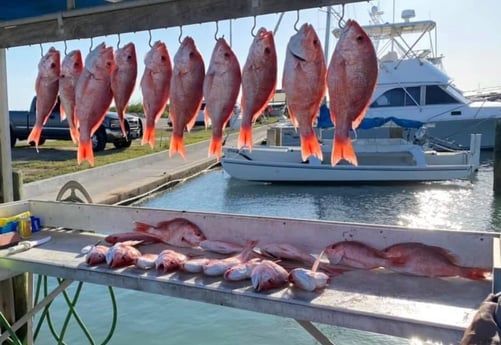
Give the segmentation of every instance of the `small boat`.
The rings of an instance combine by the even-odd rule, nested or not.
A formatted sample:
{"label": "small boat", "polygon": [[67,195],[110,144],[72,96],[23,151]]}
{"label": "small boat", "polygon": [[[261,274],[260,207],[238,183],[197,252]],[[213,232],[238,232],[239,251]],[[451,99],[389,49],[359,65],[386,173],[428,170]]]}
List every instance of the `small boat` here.
{"label": "small boat", "polygon": [[352,142],[357,155],[359,166],[354,166],[344,162],[332,167],[330,160],[332,144],[326,141],[322,144],[324,162],[312,156],[306,162],[301,159],[301,147],[269,146],[256,146],[252,150],[224,147],[221,162],[224,171],[233,178],[241,180],[267,182],[300,183],[358,183],[362,182],[383,183],[436,181],[463,179],[471,179],[479,166],[481,134],[471,134],[470,150],[462,150],[446,152],[440,152],[397,138],[380,138],[358,139]]}

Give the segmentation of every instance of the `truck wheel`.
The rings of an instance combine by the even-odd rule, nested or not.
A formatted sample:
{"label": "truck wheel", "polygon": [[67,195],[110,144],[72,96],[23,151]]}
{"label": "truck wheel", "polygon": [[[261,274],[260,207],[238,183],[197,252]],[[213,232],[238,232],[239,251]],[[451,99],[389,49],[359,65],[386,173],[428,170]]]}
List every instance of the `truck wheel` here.
{"label": "truck wheel", "polygon": [[105,149],[106,143],[106,133],[104,128],[100,127],[95,133],[92,138],[92,143],[93,151],[96,152],[102,151]]}
{"label": "truck wheel", "polygon": [[15,147],[15,146],[17,139],[12,130],[11,128],[10,130],[10,142],[11,148]]}
{"label": "truck wheel", "polygon": [[127,148],[131,146],[132,141],[130,138],[130,128],[127,120],[126,122],[125,120],[124,124],[127,135],[127,137],[123,137],[113,142],[114,146],[118,149],[123,148]]}

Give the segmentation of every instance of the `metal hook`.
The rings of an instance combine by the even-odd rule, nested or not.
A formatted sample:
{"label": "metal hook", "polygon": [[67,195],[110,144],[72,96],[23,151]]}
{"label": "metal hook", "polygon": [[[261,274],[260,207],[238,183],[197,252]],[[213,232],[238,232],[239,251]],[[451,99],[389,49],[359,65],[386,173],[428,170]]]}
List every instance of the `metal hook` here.
{"label": "metal hook", "polygon": [[299,21],[299,10],[297,10],[297,18],[295,23],[294,24],[294,29],[297,33],[299,30],[299,28],[298,30],[297,25]]}
{"label": "metal hook", "polygon": [[255,36],[254,30],[256,27],[256,16],[254,16],[253,21],[253,26],[251,30],[251,34],[254,38]]}
{"label": "metal hook", "polygon": [[67,55],[67,43],[65,39],[64,42],[64,54]]}
{"label": "metal hook", "polygon": [[181,38],[183,33],[182,29],[182,25],[178,28],[180,28],[180,33],[178,38],[178,42],[181,44],[182,43]]}
{"label": "metal hook", "polygon": [[89,50],[89,52],[91,52],[93,47],[93,37],[91,37],[90,40],[91,40],[91,44]]}
{"label": "metal hook", "polygon": [[345,12],[345,5],[343,2],[342,6],[342,10],[340,18],[339,17],[338,25],[340,29],[343,29],[345,25],[343,24],[342,24]]}
{"label": "metal hook", "polygon": [[217,41],[218,40],[217,36],[218,32],[218,21],[216,21],[216,31],[214,35],[215,40]]}
{"label": "metal hook", "polygon": [[40,45],[41,57],[43,57],[43,50],[42,43],[40,43]]}
{"label": "metal hook", "polygon": [[151,41],[152,43],[152,39],[151,30],[148,30],[149,35],[149,39],[148,43],[151,49],[153,47]]}
{"label": "metal hook", "polygon": [[121,38],[120,33],[118,33],[117,50],[118,49],[120,48]]}

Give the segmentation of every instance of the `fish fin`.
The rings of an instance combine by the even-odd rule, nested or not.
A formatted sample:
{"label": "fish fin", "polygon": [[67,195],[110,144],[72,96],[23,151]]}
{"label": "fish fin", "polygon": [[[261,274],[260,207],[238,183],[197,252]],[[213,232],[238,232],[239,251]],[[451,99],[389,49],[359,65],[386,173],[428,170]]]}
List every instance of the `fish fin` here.
{"label": "fish fin", "polygon": [[141,145],[148,143],[152,149],[154,148],[155,144],[155,129],[153,125],[152,127],[146,126],[146,128],[144,132],[142,140]]}
{"label": "fish fin", "polygon": [[358,161],[351,142],[350,138],[341,138],[335,137],[334,143],[334,147],[332,151],[331,160],[331,165],[334,166],[342,159],[343,159],[355,166],[358,166]]}
{"label": "fish fin", "polygon": [[185,155],[186,153],[182,135],[181,137],[173,134],[171,137],[171,140],[169,148],[169,157],[171,157],[176,154],[174,153],[178,153],[180,154],[182,158],[186,159]]}
{"label": "fish fin", "polygon": [[193,116],[191,120],[190,118],[190,121],[186,124],[186,128],[188,132],[190,132],[192,128],[193,128],[195,124],[197,119],[197,115],[195,116]]}
{"label": "fish fin", "polygon": [[212,136],[210,141],[209,148],[209,157],[213,155],[216,156],[217,160],[219,161],[222,155],[222,137],[216,137]]}
{"label": "fish fin", "polygon": [[75,144],[78,144],[79,140],[79,133],[78,129],[74,127],[70,129],[70,133],[72,140]]}
{"label": "fish fin", "polygon": [[400,256],[396,257],[393,257],[389,259],[390,265],[393,266],[402,266],[406,264],[407,260],[408,259],[404,256]]}
{"label": "fish fin", "polygon": [[357,129],[363,119],[370,104],[370,98],[368,102],[357,117],[353,120],[352,125],[352,129]]}
{"label": "fish fin", "polygon": [[481,280],[486,279],[490,274],[491,276],[491,271],[487,269],[477,268],[464,267],[460,267],[460,276],[466,278],[474,280]]}
{"label": "fish fin", "polygon": [[210,113],[207,108],[207,106],[204,111],[204,121],[205,127],[207,130],[209,123],[210,125]]}
{"label": "fish fin", "polygon": [[323,262],[319,264],[319,269],[327,274],[331,277],[333,277],[349,271],[348,269],[344,269],[336,268],[331,265]]}
{"label": "fish fin", "polygon": [[244,126],[242,125],[240,129],[238,141],[238,149],[240,149],[244,147],[246,147],[250,150],[252,150],[253,143],[252,138],[252,127],[250,126]]}
{"label": "fish fin", "polygon": [[38,153],[38,146],[41,135],[42,129],[43,128],[35,125],[32,129],[27,139],[28,143],[33,142],[35,143],[35,146]]}
{"label": "fish fin", "polygon": [[61,102],[60,109],[60,121],[64,121],[66,118],[66,113],[62,104]]}
{"label": "fish fin", "polygon": [[150,224],[145,223],[137,221],[134,221],[135,225],[134,231],[141,232],[147,232],[147,230],[151,228],[155,228],[155,226]]}
{"label": "fish fin", "polygon": [[321,160],[323,160],[323,156],[322,151],[317,138],[313,131],[311,134],[307,135],[301,135],[301,150],[302,160],[305,161],[307,160],[309,156],[314,156]]}
{"label": "fish fin", "polygon": [[288,112],[292,125],[293,123],[294,128],[298,128],[298,122],[290,107],[286,107],[288,108]]}
{"label": "fish fin", "polygon": [[120,128],[121,126],[122,133],[125,138],[127,138],[127,132],[125,126],[124,120],[124,116],[123,114],[119,114]]}
{"label": "fish fin", "polygon": [[320,262],[324,254],[325,250],[326,249],[323,249],[315,261],[312,266],[312,271],[315,272],[317,271],[320,264]]}
{"label": "fish fin", "polygon": [[89,140],[87,141],[79,141],[78,147],[77,160],[79,166],[84,160],[87,160],[92,167],[94,166],[94,158],[92,146],[92,142]]}

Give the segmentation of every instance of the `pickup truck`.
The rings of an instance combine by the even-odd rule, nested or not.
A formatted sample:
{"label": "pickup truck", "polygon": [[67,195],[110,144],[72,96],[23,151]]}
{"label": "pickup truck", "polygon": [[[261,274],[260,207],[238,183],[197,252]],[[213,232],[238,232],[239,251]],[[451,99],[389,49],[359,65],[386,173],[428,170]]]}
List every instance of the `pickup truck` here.
{"label": "pickup truck", "polygon": [[[117,113],[108,112],[100,127],[96,132],[92,138],[93,148],[95,152],[104,150],[107,142],[113,143],[116,148],[125,148],[130,146],[133,139],[142,137],[143,131],[142,120],[138,117],[130,114],[126,114],[125,119],[125,127],[128,133],[127,138],[123,136],[120,126]],[[35,122],[35,117],[36,95],[32,101],[31,106],[29,111],[9,111],[11,143],[11,147],[15,146],[17,140],[26,140]],[[69,128],[66,118],[63,122],[60,119],[60,106],[58,102],[43,128],[39,144],[42,145],[46,139],[71,140]]]}

